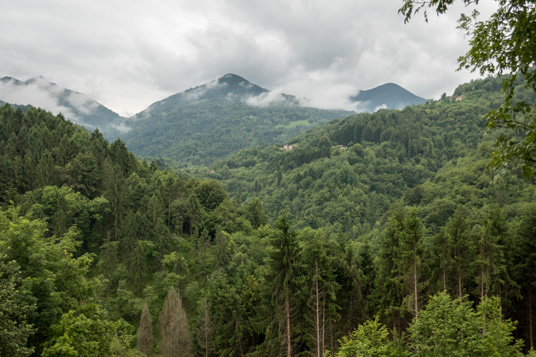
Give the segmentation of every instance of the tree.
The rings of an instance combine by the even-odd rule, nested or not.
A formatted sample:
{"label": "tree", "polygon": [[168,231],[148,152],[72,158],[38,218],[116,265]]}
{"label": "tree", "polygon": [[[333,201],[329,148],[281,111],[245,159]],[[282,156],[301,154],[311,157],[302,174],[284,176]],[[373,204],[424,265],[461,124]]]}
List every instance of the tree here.
{"label": "tree", "polygon": [[[535,173],[536,155],[536,103],[518,96],[519,88],[536,92],[536,44],[533,40],[536,36],[536,2],[532,0],[496,0],[498,7],[488,20],[480,21],[476,9],[470,17],[462,13],[458,26],[465,31],[469,38],[470,50],[458,59],[459,67],[478,71],[482,74],[503,75],[503,91],[505,95],[505,102],[498,108],[487,113],[487,131],[497,127],[510,129],[498,137],[490,165],[496,168],[505,169],[509,166],[520,166],[525,177],[530,177]],[[432,0],[428,1],[404,0],[404,4],[399,10],[405,17],[405,23],[422,9],[427,22],[427,8],[434,8],[437,14],[443,14],[456,0]],[[461,0],[465,5],[478,4],[479,0]]]}
{"label": "tree", "polygon": [[28,338],[33,332],[32,326],[26,320],[27,313],[35,310],[35,306],[29,304],[26,301],[29,294],[23,280],[21,279],[19,270],[15,262],[4,263],[4,257],[0,256],[0,356],[26,356],[32,354],[33,348],[26,346]]}
{"label": "tree", "polygon": [[277,328],[277,334],[276,339],[280,340],[284,352],[288,357],[292,356],[292,304],[291,300],[293,296],[293,281],[295,274],[295,261],[297,253],[296,233],[290,229],[290,224],[286,217],[285,212],[276,220],[275,225],[277,231],[272,241],[273,250],[271,256],[272,259],[269,267],[270,271],[266,281],[271,282],[269,289],[272,293],[272,303],[275,310],[276,317],[272,322],[278,326],[270,326]]}
{"label": "tree", "polygon": [[329,237],[328,233],[322,230],[315,231],[307,227],[299,234],[298,238],[300,245],[300,256],[303,261],[305,280],[303,285],[304,293],[307,298],[307,305],[310,311],[306,319],[307,323],[306,329],[310,331],[312,343],[312,347],[314,347],[316,356],[324,356],[327,325],[332,326],[336,311],[339,307],[335,304],[337,290],[341,287],[336,282],[336,275],[334,267],[334,255],[332,247],[335,246],[335,242]]}
{"label": "tree", "polygon": [[202,299],[200,303],[198,317],[197,342],[200,348],[204,353],[204,356],[207,357],[212,354],[213,348],[213,338],[214,332],[211,321],[210,314],[210,305],[206,299]]}
{"label": "tree", "polygon": [[336,356],[341,357],[376,356],[402,356],[402,351],[397,351],[393,344],[389,339],[389,332],[385,325],[379,322],[377,317],[375,320],[369,320],[359,326],[351,335],[343,337],[340,341],[341,346]]}
{"label": "tree", "polygon": [[161,312],[159,318],[160,334],[161,338],[160,345],[160,351],[163,356],[190,356],[191,344],[189,329],[186,314],[182,305],[182,300],[178,290],[171,288],[168,292]]}
{"label": "tree", "polygon": [[141,313],[140,324],[138,330],[137,344],[136,346],[137,350],[143,353],[147,356],[151,356],[153,349],[153,338],[152,323],[149,308],[146,302]]}
{"label": "tree", "polygon": [[417,208],[412,208],[404,222],[404,231],[401,236],[400,247],[401,248],[399,265],[401,263],[401,269],[399,270],[406,272],[405,276],[406,284],[410,286],[411,293],[405,299],[412,300],[413,304],[412,308],[416,318],[418,316],[419,304],[419,271],[421,263],[423,234],[422,225],[417,215]]}
{"label": "tree", "polygon": [[409,337],[409,349],[415,356],[514,356],[519,355],[521,347],[521,341],[515,341],[512,334],[515,328],[514,323],[509,320],[503,320],[498,298],[487,298],[481,302],[475,312],[470,301],[458,299],[453,300],[447,293],[443,292],[432,297],[425,309],[420,311],[419,319],[415,319],[408,329]]}
{"label": "tree", "polygon": [[459,207],[454,214],[449,220],[446,227],[447,243],[449,249],[450,247],[448,256],[450,261],[455,265],[458,297],[461,299],[463,295],[462,290],[463,282],[469,254],[468,233],[468,226],[466,218],[467,214],[463,208]]}
{"label": "tree", "polygon": [[36,348],[35,353],[40,354],[43,342],[47,340],[50,334],[51,325],[57,324],[64,314],[77,308],[81,301],[93,298],[99,284],[97,278],[87,278],[89,269],[92,263],[92,256],[87,254],[74,258],[74,253],[79,245],[77,229],[72,228],[61,238],[46,238],[46,223],[39,220],[30,221],[26,218],[18,216],[19,211],[15,208],[11,208],[6,211],[0,211],[0,248],[5,256],[2,260],[9,262],[15,261],[19,269],[21,278],[26,280],[25,285],[29,291],[27,300],[36,305],[36,309],[26,309],[27,323],[34,325],[35,333],[29,336],[28,345]]}
{"label": "tree", "polygon": [[246,216],[249,221],[254,228],[258,228],[258,227],[267,223],[267,218],[265,213],[262,208],[260,200],[256,198],[250,202],[247,207],[247,211]]}
{"label": "tree", "polygon": [[126,323],[121,320],[117,322],[110,321],[107,317],[107,312],[98,305],[93,303],[87,303],[79,307],[64,314],[59,322],[52,326],[52,336],[45,344],[42,356],[96,356],[119,355],[125,356],[132,355],[137,355],[129,347],[124,345],[121,341],[122,325]]}

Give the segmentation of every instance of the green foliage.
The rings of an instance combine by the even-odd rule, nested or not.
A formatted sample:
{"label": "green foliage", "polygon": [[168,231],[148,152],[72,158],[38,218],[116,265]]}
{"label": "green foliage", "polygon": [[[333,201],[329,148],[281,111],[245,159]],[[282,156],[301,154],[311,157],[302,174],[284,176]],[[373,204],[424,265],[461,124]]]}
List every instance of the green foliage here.
{"label": "green foliage", "polygon": [[[469,97],[465,102],[431,102],[425,105],[397,111],[382,110],[372,114],[361,114],[335,121],[307,133],[295,140],[297,146],[291,150],[285,150],[272,146],[247,150],[214,165],[215,173],[211,176],[221,180],[232,195],[239,195],[247,203],[258,197],[269,218],[274,221],[281,209],[285,209],[290,218],[301,228],[308,226],[315,228],[330,226],[348,228],[355,236],[369,232],[382,215],[395,200],[403,196],[407,189],[417,187],[450,160],[464,155],[475,148],[483,133],[484,121],[481,116],[486,112],[488,105],[484,98],[495,96],[496,92],[490,92],[484,96]],[[444,207],[439,208],[435,217],[437,224],[442,224]],[[346,150],[337,147],[332,144],[345,145]],[[225,177],[221,172],[225,166],[226,173]]]}
{"label": "green foliage", "polygon": [[35,306],[28,303],[28,298],[30,294],[27,287],[28,280],[22,280],[16,262],[5,262],[4,256],[0,256],[0,355],[5,356],[27,356],[31,354],[33,350],[31,347],[27,347],[27,342],[28,338],[34,331],[31,325],[27,321],[27,315],[35,310]]}
{"label": "green foliage", "polygon": [[377,318],[374,320],[369,320],[359,326],[353,333],[348,336],[343,337],[340,341],[340,349],[336,355],[337,357],[366,356],[402,356],[404,355],[403,351],[397,351],[395,347],[389,338],[389,332],[385,325],[383,325]]}
{"label": "green foliage", "polygon": [[409,337],[409,348],[412,354],[420,356],[435,356],[439,355],[458,356],[472,356],[476,355],[497,356],[516,356],[520,354],[521,341],[515,341],[512,333],[515,328],[511,321],[502,319],[500,306],[497,298],[486,299],[480,303],[476,312],[472,307],[472,303],[468,300],[452,299],[444,292],[432,297],[426,307],[413,322],[408,329]]}
{"label": "green foliage", "polygon": [[345,116],[349,112],[338,110],[325,110],[288,105],[253,106],[239,101],[222,99],[209,100],[183,103],[176,106],[150,109],[150,118],[138,118],[129,124],[133,129],[122,137],[131,151],[142,157],[161,158],[189,165],[211,165],[215,160],[225,158],[242,149],[257,146],[284,142],[312,127],[325,123],[329,120]]}
{"label": "green foliage", "polygon": [[97,356],[116,355],[139,355],[129,351],[129,340],[132,340],[132,336],[122,336],[126,331],[125,323],[120,321],[115,323],[107,319],[106,311],[97,305],[92,303],[82,304],[77,310],[72,310],[62,316],[61,320],[56,324],[52,326],[52,336],[46,344],[42,354],[44,356],[86,356],[93,355]]}
{"label": "green foliage", "polygon": [[[154,329],[153,344],[143,351],[162,353],[165,332],[147,319],[149,309],[153,316],[174,316],[187,341],[179,342],[195,355],[273,355],[284,351],[296,355],[338,353],[338,340],[361,346],[366,337],[340,339],[350,331],[371,332],[375,348],[384,340],[389,354],[404,355],[404,340],[414,312],[427,304],[429,296],[445,289],[454,296],[468,295],[468,301],[484,301],[479,317],[487,317],[478,328],[493,336],[480,343],[481,349],[507,354],[513,349],[511,317],[520,320],[516,332],[529,343],[533,337],[534,256],[534,188],[513,171],[492,182],[492,176],[485,169],[493,138],[480,141],[484,123],[479,116],[497,102],[497,79],[470,82],[457,89],[465,99],[461,102],[445,100],[399,111],[380,111],[371,115],[358,115],[335,121],[295,139],[296,148],[286,151],[274,146],[248,149],[214,166],[215,173],[202,173],[204,180],[159,170],[156,163],[139,162],[120,141],[109,145],[98,132],[89,134],[61,118],[33,108],[26,113],[0,107],[0,161],[0,248],[0,279],[6,299],[0,302],[0,312],[9,311],[0,337],[9,335],[16,353],[135,355],[133,330],[148,338]],[[164,303],[169,291],[181,291],[179,314]],[[484,298],[499,295],[506,317],[498,319],[501,309]],[[387,338],[380,321],[393,329]],[[376,315],[380,319],[358,327]]]}
{"label": "green foliage", "polygon": [[36,328],[36,332],[31,339],[42,343],[49,333],[49,327],[60,319],[62,314],[76,307],[79,301],[92,297],[99,284],[95,279],[91,279],[86,276],[93,258],[87,254],[75,258],[73,255],[78,245],[76,241],[77,234],[75,229],[71,229],[61,238],[45,238],[45,224],[38,220],[31,221],[19,216],[17,211],[13,208],[5,212],[0,212],[0,245],[5,255],[5,261],[15,261],[20,267],[20,276],[27,280],[26,286],[29,291],[29,301],[36,305],[36,309],[28,312],[28,321]]}

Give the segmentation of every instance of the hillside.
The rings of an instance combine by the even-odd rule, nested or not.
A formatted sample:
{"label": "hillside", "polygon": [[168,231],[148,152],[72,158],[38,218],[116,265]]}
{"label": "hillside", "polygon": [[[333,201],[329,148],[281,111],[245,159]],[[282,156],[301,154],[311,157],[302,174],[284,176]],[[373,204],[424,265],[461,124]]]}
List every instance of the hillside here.
{"label": "hillside", "polygon": [[[461,86],[457,91],[464,94],[467,99],[457,102],[446,99],[400,110],[381,110],[371,114],[361,113],[334,121],[305,133],[291,141],[298,146],[291,150],[282,150],[280,146],[270,146],[246,150],[214,165],[215,172],[211,177],[220,178],[233,195],[240,194],[242,199],[247,201],[258,196],[273,220],[281,209],[285,209],[300,227],[309,226],[316,228],[328,225],[335,225],[348,231],[353,230],[357,235],[367,233],[381,219],[383,214],[393,202],[402,197],[406,190],[417,186],[430,179],[446,164],[475,150],[483,138],[485,121],[483,116],[489,109],[489,104],[500,103],[500,93],[495,90],[481,90],[496,79],[483,81]],[[481,91],[477,96],[471,95],[475,91]]]}
{"label": "hillside", "polygon": [[121,136],[131,151],[142,157],[157,158],[161,157],[181,164],[196,165],[209,165],[216,160],[226,157],[244,148],[268,144],[284,142],[312,127],[323,124],[332,119],[347,116],[350,112],[339,110],[329,110],[301,107],[295,98],[289,95],[270,92],[236,75],[229,74],[206,84],[169,97],[153,104],[147,109],[128,120],[127,125],[132,129]]}

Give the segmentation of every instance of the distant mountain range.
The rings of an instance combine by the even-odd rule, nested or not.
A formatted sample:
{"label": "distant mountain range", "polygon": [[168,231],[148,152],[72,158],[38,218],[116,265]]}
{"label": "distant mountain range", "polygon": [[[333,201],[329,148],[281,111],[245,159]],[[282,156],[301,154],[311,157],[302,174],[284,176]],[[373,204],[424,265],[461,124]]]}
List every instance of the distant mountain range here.
{"label": "distant mountain range", "polygon": [[[118,137],[122,138],[132,152],[145,157],[162,157],[185,163],[206,165],[246,147],[284,142],[312,127],[323,124],[330,120],[354,113],[342,110],[326,110],[301,106],[299,100],[291,95],[273,92],[254,84],[235,74],[227,74],[218,79],[173,95],[152,104],[146,109],[130,118],[124,118],[84,94],[61,87],[39,76],[23,81],[9,77],[0,78],[0,100],[25,109],[29,105],[43,108],[56,114],[61,112],[66,118],[91,130],[98,128],[108,140],[114,140]],[[402,108],[409,105],[424,103],[425,99],[416,96],[396,84],[389,83],[369,90],[362,91],[350,98],[360,111],[372,112],[380,108]]]}

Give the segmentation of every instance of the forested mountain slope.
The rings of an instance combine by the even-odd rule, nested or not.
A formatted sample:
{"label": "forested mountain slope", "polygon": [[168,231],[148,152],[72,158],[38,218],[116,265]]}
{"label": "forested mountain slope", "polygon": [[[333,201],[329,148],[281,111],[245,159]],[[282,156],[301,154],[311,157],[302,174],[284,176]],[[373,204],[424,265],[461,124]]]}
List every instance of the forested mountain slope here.
{"label": "forested mountain slope", "polygon": [[348,115],[351,112],[340,110],[325,110],[300,106],[297,100],[289,95],[270,92],[234,74],[228,74],[218,79],[206,84],[169,97],[152,105],[129,120],[127,125],[132,129],[121,137],[130,149],[139,156],[153,158],[162,158],[188,165],[208,165],[218,159],[224,158],[244,148],[286,141],[312,127],[325,123],[330,120]]}
{"label": "forested mountain slope", "polygon": [[[494,181],[485,168],[492,145],[482,138],[482,120],[479,113],[495,101],[495,91],[466,102],[443,101],[398,111],[385,111],[338,120],[295,139],[298,146],[286,152],[277,147],[248,149],[219,164],[213,177],[222,177],[232,193],[227,193],[220,183],[159,170],[155,164],[137,160],[120,139],[110,144],[98,132],[90,133],[60,117],[32,107],[25,113],[7,105],[0,108],[0,289],[6,298],[0,300],[0,355],[67,355],[247,355],[251,356],[323,354],[330,352],[343,356],[365,347],[382,349],[384,354],[402,356],[440,347],[451,354],[514,355],[531,347],[534,336],[535,223],[534,186],[512,171]],[[490,84],[485,80],[459,87],[464,98]],[[442,333],[429,336],[427,331],[440,329]],[[517,328],[508,318],[519,320]]]}
{"label": "forested mountain slope", "polygon": [[[462,85],[456,91],[466,98],[461,101],[455,101],[450,98],[400,110],[381,110],[372,114],[363,113],[336,120],[310,131],[291,141],[296,147],[290,151],[274,146],[247,150],[215,165],[214,177],[221,178],[232,195],[240,194],[244,201],[258,196],[273,220],[281,209],[285,209],[299,226],[320,227],[335,224],[364,233],[374,226],[393,201],[401,197],[408,188],[414,187],[433,177],[436,172],[451,160],[464,156],[476,149],[477,145],[483,138],[485,121],[483,116],[500,98],[499,92],[484,90],[497,80],[490,79],[470,84],[475,88],[470,90]],[[482,90],[484,95],[474,93]]]}

